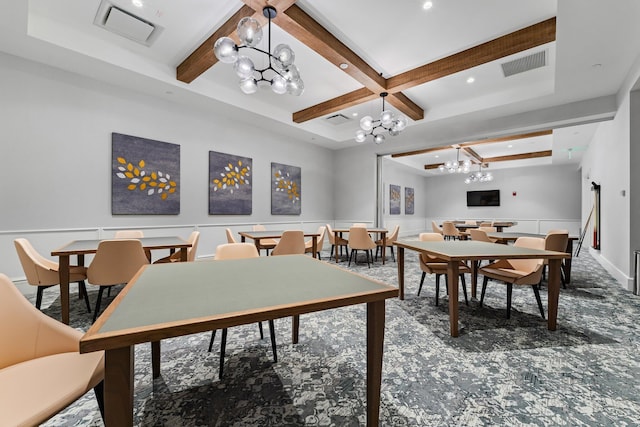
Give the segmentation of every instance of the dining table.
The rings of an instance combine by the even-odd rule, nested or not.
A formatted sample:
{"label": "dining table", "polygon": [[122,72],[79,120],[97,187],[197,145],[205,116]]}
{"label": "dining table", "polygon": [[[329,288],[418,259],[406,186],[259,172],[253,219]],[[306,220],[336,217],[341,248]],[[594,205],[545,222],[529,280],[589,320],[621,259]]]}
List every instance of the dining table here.
{"label": "dining table", "polygon": [[[260,241],[266,239],[280,239],[285,230],[266,230],[264,231],[239,231],[238,233],[241,237],[241,242],[245,243],[247,238],[253,240],[259,253],[261,248]],[[317,248],[317,240],[320,235],[317,231],[313,232],[308,232],[304,231],[304,237],[312,237],[312,248]],[[316,250],[312,251],[312,255],[315,259],[316,255]]]}
{"label": "dining table", "polygon": [[571,255],[566,253],[520,247],[477,241],[462,241],[458,240],[440,241],[398,240],[394,243],[398,249],[397,259],[398,275],[399,299],[403,300],[405,292],[404,275],[405,249],[411,250],[445,260],[447,264],[447,279],[449,298],[449,312],[450,336],[455,337],[459,336],[458,311],[459,263],[471,261],[472,271],[472,293],[475,297],[475,290],[477,283],[478,261],[483,260],[512,259],[549,259],[548,298],[548,313],[547,326],[549,330],[556,331],[557,323],[557,313],[561,278],[561,261]]}
{"label": "dining table", "polygon": [[[388,229],[382,228],[373,227],[371,228],[367,227],[367,233],[373,233],[379,235],[382,242],[382,264],[385,265],[386,251],[386,237],[388,233]],[[348,233],[350,229],[344,227],[342,228],[332,228],[333,234],[336,242],[338,237],[342,238],[344,233]],[[335,248],[335,260],[337,264],[339,261],[338,248]]]}
{"label": "dining table", "polygon": [[[488,232],[487,236],[496,240],[497,243],[503,243],[505,244],[514,242],[520,237],[530,237],[545,238],[547,234],[531,233],[505,232]],[[579,237],[570,235],[567,242],[566,252],[570,255],[568,258],[563,259],[562,264],[562,270],[564,274],[565,283],[570,283],[571,279],[571,271],[573,251],[573,242],[580,239]]]}
{"label": "dining table", "polygon": [[[285,256],[197,262],[189,263],[155,264],[144,266],[124,288],[80,340],[80,353],[105,350],[104,407],[104,422],[107,427],[125,427],[133,425],[134,375],[134,345],[148,342],[152,343],[152,377],[160,376],[160,340],[290,316],[366,303],[366,350],[362,356],[366,363],[366,421],[368,426],[378,426],[380,401],[385,321],[385,300],[397,297],[397,288],[304,255]],[[313,322],[305,326],[313,330]]]}
{"label": "dining table", "polygon": [[[70,264],[70,257],[77,256],[77,266],[84,266],[84,256],[90,254],[95,254],[99,244],[102,240],[98,239],[92,239],[90,240],[74,240],[51,252],[52,256],[58,257],[59,261],[59,267],[61,310],[61,319],[63,323],[69,324],[69,313],[70,309],[69,292]],[[145,252],[149,253],[154,250],[168,249],[172,253],[177,250],[181,250],[181,262],[187,262],[187,249],[193,245],[191,243],[179,237],[173,236],[168,237],[149,237],[139,238]],[[79,292],[79,298],[83,297],[81,289]]]}

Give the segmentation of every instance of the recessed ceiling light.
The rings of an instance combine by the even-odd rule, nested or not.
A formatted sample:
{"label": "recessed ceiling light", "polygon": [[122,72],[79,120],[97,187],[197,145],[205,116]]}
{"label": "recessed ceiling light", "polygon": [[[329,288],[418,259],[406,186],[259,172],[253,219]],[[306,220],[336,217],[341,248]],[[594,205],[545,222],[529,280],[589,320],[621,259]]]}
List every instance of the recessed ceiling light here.
{"label": "recessed ceiling light", "polygon": [[339,68],[344,70],[347,69],[349,65],[346,63],[340,63],[339,66]]}
{"label": "recessed ceiling light", "polygon": [[423,5],[423,9],[426,10],[427,10],[431,9],[433,5],[432,1],[426,1]]}
{"label": "recessed ceiling light", "polygon": [[509,143],[508,148],[513,148],[513,146],[514,145],[510,144]]}
{"label": "recessed ceiling light", "polygon": [[600,63],[596,63],[592,65],[593,68],[597,68],[602,67],[602,64]]}
{"label": "recessed ceiling light", "polygon": [[469,84],[473,83],[475,80],[475,78],[471,76],[472,77],[468,77],[466,81]]}
{"label": "recessed ceiling light", "polygon": [[143,6],[143,0],[132,0],[133,7],[134,6],[138,8],[142,8]]}
{"label": "recessed ceiling light", "polygon": [[436,155],[433,157],[438,158],[439,158],[439,155]]}
{"label": "recessed ceiling light", "polygon": [[356,112],[352,113],[353,118],[354,117],[357,117],[359,115],[357,114],[359,113]]}

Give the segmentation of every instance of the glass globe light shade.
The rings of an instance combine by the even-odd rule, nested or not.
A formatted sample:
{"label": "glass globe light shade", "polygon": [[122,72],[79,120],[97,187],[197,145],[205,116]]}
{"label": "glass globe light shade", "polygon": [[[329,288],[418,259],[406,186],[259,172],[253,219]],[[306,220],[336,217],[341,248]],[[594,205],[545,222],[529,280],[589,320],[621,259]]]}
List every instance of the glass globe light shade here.
{"label": "glass globe light shade", "polygon": [[449,161],[451,160],[445,162],[445,167],[448,169],[450,169],[454,167],[453,161]]}
{"label": "glass globe light shade", "polygon": [[356,131],[355,141],[358,142],[364,142],[366,139],[366,135],[365,131],[361,130],[357,130],[359,131]]}
{"label": "glass globe light shade", "polygon": [[380,118],[381,124],[385,126],[389,126],[393,121],[394,117],[393,112],[389,111],[390,110],[386,110],[381,113]]}
{"label": "glass globe light shade", "polygon": [[467,159],[463,161],[463,167],[469,168],[471,165],[471,161]]}
{"label": "glass globe light shade", "polygon": [[389,134],[392,136],[396,136],[400,134],[400,133],[401,132],[394,128],[391,128],[389,131]]}
{"label": "glass globe light shade", "polygon": [[299,96],[303,93],[304,89],[304,82],[299,78],[297,79],[288,81],[287,84],[287,92],[292,95],[297,96]]}
{"label": "glass globe light shade", "polygon": [[466,178],[464,182],[467,184],[469,184],[471,182],[470,178]]}
{"label": "glass globe light shade", "polygon": [[493,179],[493,175],[491,173],[487,173],[486,177],[487,181],[492,181]]}
{"label": "glass globe light shade", "polygon": [[296,80],[300,78],[300,74],[298,68],[293,64],[292,63],[282,74],[284,78],[291,81]]}
{"label": "glass globe light shade", "polygon": [[242,79],[239,84],[242,91],[246,94],[251,94],[255,93],[258,89],[258,86],[256,81],[253,77],[249,77],[249,78]]}
{"label": "glass globe light shade", "polygon": [[245,56],[239,56],[234,64],[234,69],[237,75],[241,78],[245,78],[252,77],[255,70],[255,67],[253,62],[249,57]]}
{"label": "glass globe light shade", "polygon": [[408,122],[405,116],[400,116],[398,117],[397,117],[394,124],[394,128],[400,132],[404,130],[407,126]]}
{"label": "glass globe light shade", "polygon": [[271,88],[274,93],[279,94],[283,94],[287,92],[287,82],[282,76],[278,75],[275,75],[271,81]]}
{"label": "glass globe light shade", "polygon": [[381,134],[379,134],[374,136],[374,141],[376,144],[380,144],[384,142],[385,140],[385,136]]}
{"label": "glass globe light shade", "polygon": [[439,167],[438,165],[438,169],[440,172],[444,172],[445,171],[445,167],[442,163]]}
{"label": "glass globe light shade", "polygon": [[226,37],[221,37],[215,42],[214,47],[214,54],[221,62],[226,63],[233,63],[237,60],[238,56],[238,48],[232,38]]}
{"label": "glass globe light shade", "polygon": [[237,28],[237,33],[239,38],[245,45],[253,47],[257,45],[262,39],[263,34],[261,25],[257,20],[250,17],[245,17],[239,21]]}
{"label": "glass globe light shade", "polygon": [[295,55],[292,49],[288,45],[284,44],[280,44],[276,46],[272,54],[279,60],[281,64],[284,69],[288,68],[292,64],[293,64],[295,59]]}
{"label": "glass globe light shade", "polygon": [[364,116],[360,121],[360,126],[363,130],[368,131],[370,131],[373,127],[373,120],[371,116]]}

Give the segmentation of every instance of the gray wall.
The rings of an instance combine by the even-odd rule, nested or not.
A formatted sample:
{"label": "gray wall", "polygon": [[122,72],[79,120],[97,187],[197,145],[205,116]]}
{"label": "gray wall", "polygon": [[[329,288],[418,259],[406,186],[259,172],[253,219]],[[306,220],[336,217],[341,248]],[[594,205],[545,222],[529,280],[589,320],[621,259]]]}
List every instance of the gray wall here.
{"label": "gray wall", "polygon": [[[211,255],[217,244],[225,242],[223,226],[246,229],[248,224],[263,223],[269,228],[295,227],[312,230],[334,218],[332,177],[333,157],[331,151],[207,111],[199,110],[159,98],[153,98],[8,55],[0,54],[0,121],[3,138],[0,148],[4,165],[0,170],[0,194],[2,202],[0,221],[0,242],[4,255],[0,260],[0,271],[12,277],[23,276],[11,241],[17,236],[27,236],[44,255],[73,238],[90,238],[109,237],[116,228],[138,227],[144,229],[146,235],[176,234],[186,237],[194,228],[202,231],[199,256]],[[111,135],[113,131],[181,145],[181,208],[179,216],[111,216]],[[208,216],[208,154],[210,150],[246,156],[253,158],[253,213],[249,216]],[[271,161],[302,167],[302,214],[298,216],[271,216],[270,211],[270,165]]]}

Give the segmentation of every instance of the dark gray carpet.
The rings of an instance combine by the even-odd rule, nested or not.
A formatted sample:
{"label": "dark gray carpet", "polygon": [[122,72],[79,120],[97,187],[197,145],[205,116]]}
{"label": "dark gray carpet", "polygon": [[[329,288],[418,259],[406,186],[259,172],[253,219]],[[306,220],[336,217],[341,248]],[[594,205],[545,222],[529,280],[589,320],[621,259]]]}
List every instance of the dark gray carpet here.
{"label": "dark gray carpet", "polygon": [[[557,332],[547,331],[530,288],[514,288],[511,319],[506,319],[506,286],[490,281],[483,308],[474,299],[467,307],[460,292],[460,337],[450,338],[446,291],[442,287],[439,307],[434,306],[435,278],[428,276],[420,298],[416,296],[421,272],[415,254],[407,250],[406,271],[406,301],[388,300],[382,385],[381,426],[637,426],[640,422],[640,351],[637,322],[640,317],[640,298],[624,290],[584,250],[574,261],[572,283],[561,291]],[[269,338],[260,341],[257,324],[229,329],[224,379],[218,380],[219,336],[211,354],[207,352],[209,333],[162,341],[162,377],[152,381],[149,345],[136,346],[135,385],[135,423],[139,426],[354,426],[365,425],[365,306],[357,306],[301,316],[300,344],[292,346],[290,318],[276,320],[279,363],[272,363]],[[92,391],[45,425],[102,426]],[[383,267],[379,261],[369,269],[363,262],[351,270],[397,285],[397,263],[390,261]],[[72,294],[71,325],[85,331],[92,321],[81,300]],[[55,290],[44,291],[50,305],[42,311],[59,319],[59,300]],[[89,285],[92,305],[98,293]],[[546,288],[541,293],[546,311]]]}

